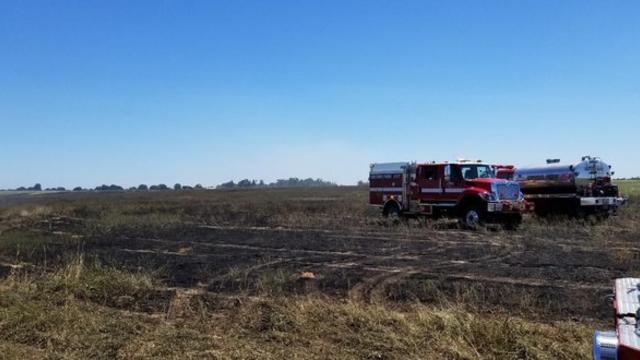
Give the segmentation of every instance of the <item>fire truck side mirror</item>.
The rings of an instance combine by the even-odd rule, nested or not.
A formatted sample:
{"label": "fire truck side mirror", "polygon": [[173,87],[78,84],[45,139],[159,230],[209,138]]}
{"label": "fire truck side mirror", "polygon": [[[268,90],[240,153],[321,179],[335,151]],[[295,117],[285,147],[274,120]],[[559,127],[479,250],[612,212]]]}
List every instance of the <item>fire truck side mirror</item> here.
{"label": "fire truck side mirror", "polygon": [[450,166],[451,165],[446,165],[444,169],[444,180],[445,182],[449,182],[451,177],[450,176],[451,171]]}

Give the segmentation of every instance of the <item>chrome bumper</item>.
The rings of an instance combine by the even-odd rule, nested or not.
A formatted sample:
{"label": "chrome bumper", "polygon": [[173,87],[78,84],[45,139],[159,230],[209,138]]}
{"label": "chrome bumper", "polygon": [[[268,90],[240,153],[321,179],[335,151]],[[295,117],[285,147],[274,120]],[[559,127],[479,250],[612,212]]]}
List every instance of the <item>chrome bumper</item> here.
{"label": "chrome bumper", "polygon": [[499,201],[495,202],[487,202],[487,211],[491,213],[500,212],[520,212],[525,210],[525,203],[522,201],[519,202],[515,201]]}
{"label": "chrome bumper", "polygon": [[626,199],[621,197],[580,197],[580,206],[611,206],[615,207],[623,205],[626,201]]}

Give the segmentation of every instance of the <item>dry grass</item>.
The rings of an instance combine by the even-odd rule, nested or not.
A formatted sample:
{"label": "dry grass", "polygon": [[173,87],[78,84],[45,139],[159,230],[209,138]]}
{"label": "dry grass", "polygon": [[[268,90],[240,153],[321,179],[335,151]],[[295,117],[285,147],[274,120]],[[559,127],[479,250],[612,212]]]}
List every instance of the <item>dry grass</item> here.
{"label": "dry grass", "polygon": [[[589,328],[572,322],[543,324],[504,314],[475,314],[460,306],[433,307],[416,304],[399,308],[387,305],[366,305],[319,296],[302,297],[264,296],[229,303],[195,293],[181,302],[182,312],[155,306],[156,312],[140,312],[133,302],[118,306],[109,306],[111,299],[126,296],[164,304],[166,300],[153,289],[154,280],[147,274],[132,274],[96,265],[87,265],[80,256],[56,272],[36,275],[16,272],[0,282],[0,347],[7,358],[169,358],[274,359],[281,358],[298,359],[319,358],[352,359],[582,359],[588,356]],[[167,316],[171,311],[179,316]]]}
{"label": "dry grass", "polygon": [[620,191],[623,195],[630,196],[636,196],[640,195],[640,180],[619,180],[615,182],[618,184]]}

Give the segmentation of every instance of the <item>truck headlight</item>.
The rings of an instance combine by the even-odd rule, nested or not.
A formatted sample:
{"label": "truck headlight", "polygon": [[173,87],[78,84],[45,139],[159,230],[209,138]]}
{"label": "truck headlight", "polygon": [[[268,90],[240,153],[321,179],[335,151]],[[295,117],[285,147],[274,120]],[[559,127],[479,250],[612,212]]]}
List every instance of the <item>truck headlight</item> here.
{"label": "truck headlight", "polygon": [[617,335],[615,331],[595,331],[593,338],[593,360],[618,360],[618,340]]}
{"label": "truck headlight", "polygon": [[498,200],[497,194],[494,192],[484,192],[479,194],[483,199],[489,202],[494,202]]}

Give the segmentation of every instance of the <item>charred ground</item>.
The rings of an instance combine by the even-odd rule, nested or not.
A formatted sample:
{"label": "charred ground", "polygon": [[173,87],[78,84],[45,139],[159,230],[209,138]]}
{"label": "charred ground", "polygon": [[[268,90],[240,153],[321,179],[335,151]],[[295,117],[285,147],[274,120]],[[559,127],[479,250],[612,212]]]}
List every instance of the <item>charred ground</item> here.
{"label": "charred ground", "polygon": [[[91,346],[65,338],[56,347],[59,329],[43,320],[41,331],[14,337],[3,334],[4,347],[18,355],[124,357],[178,356],[183,353],[161,348],[162,337],[146,328],[156,321],[170,332],[188,332],[181,345],[193,350],[191,357],[276,357],[285,346],[301,357],[331,357],[321,349],[332,349],[335,358],[435,358],[438,352],[446,358],[584,358],[589,351],[590,331],[610,324],[611,311],[603,300],[616,276],[640,276],[640,225],[636,198],[616,217],[597,224],[564,220],[542,221],[527,217],[520,231],[485,230],[476,232],[460,231],[453,222],[415,219],[393,224],[366,207],[366,188],[338,188],[314,189],[269,189],[214,191],[127,193],[67,193],[5,199],[0,214],[0,269],[3,275],[0,326],[3,333],[20,333],[14,301],[57,310],[71,306],[79,312],[90,311],[124,321],[110,331],[111,343]],[[139,330],[123,326],[131,316]],[[348,331],[363,332],[352,339]],[[392,340],[407,330],[403,340]]]}

